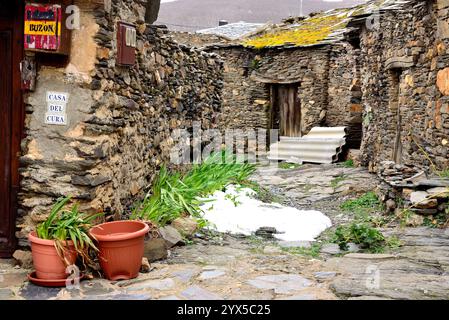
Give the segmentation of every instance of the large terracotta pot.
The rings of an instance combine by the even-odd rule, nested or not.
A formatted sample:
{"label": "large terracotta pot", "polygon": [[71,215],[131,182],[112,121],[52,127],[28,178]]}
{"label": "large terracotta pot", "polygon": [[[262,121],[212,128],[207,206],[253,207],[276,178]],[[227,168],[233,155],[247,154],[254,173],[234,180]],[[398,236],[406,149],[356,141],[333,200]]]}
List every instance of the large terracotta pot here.
{"label": "large terracotta pot", "polygon": [[144,249],[144,239],[149,230],[149,226],[143,222],[135,221],[116,221],[97,225],[90,230],[90,234],[97,240],[98,244],[100,265],[106,277],[110,280],[127,280],[137,277],[141,266]]}
{"label": "large terracotta pot", "polygon": [[[52,240],[46,240],[38,238],[36,232],[33,232],[29,234],[28,238],[31,245],[33,264],[36,271],[36,277],[40,279],[51,280],[59,280],[66,279],[68,275],[65,270],[67,266],[63,259],[59,256],[55,246],[55,242]],[[64,253],[65,258],[70,265],[75,264],[77,257],[77,253],[72,241],[67,241],[67,248]]]}

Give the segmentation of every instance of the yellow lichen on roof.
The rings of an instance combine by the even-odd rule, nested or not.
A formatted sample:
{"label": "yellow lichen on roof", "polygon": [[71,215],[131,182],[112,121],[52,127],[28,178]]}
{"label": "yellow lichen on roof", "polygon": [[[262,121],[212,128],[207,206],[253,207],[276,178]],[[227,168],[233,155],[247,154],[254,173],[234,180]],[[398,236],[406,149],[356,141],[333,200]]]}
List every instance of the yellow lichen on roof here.
{"label": "yellow lichen on roof", "polygon": [[325,40],[333,33],[341,29],[344,29],[349,21],[349,18],[354,14],[355,10],[354,8],[350,9],[343,9],[333,10],[332,12],[322,13],[304,20],[295,25],[285,25],[266,33],[243,41],[243,45],[247,47],[251,47],[259,49],[267,47],[276,47],[288,45],[291,46],[305,46],[317,44]]}

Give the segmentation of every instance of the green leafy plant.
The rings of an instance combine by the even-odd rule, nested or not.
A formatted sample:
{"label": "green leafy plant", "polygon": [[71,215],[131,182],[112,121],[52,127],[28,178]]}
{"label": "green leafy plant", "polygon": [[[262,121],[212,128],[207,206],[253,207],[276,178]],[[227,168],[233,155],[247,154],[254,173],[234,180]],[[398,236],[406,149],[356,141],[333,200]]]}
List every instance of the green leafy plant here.
{"label": "green leafy plant", "polygon": [[344,162],[343,163],[342,165],[346,168],[353,168],[355,167],[354,162],[352,159],[350,159]]}
{"label": "green leafy plant", "polygon": [[345,211],[353,211],[351,212],[363,210],[362,211],[370,210],[368,211],[380,210],[381,208],[381,203],[377,196],[373,191],[367,193],[356,199],[348,200],[344,202],[341,206],[341,208]]}
{"label": "green leafy plant", "polygon": [[449,221],[449,213],[447,208],[446,211],[438,214],[434,216],[426,217],[424,219],[423,225],[432,228],[442,228],[446,227]]}
{"label": "green leafy plant", "polygon": [[403,246],[403,242],[396,236],[394,236],[386,238],[386,246],[393,250],[396,249],[401,248],[399,247]]}
{"label": "green leafy plant", "polygon": [[89,235],[88,231],[92,225],[92,221],[104,214],[89,215],[79,212],[79,206],[76,202],[69,211],[65,209],[66,205],[70,202],[71,197],[64,197],[66,198],[59,199],[52,209],[48,218],[43,222],[37,226],[36,231],[38,237],[47,240],[54,240],[56,249],[60,257],[64,259],[64,252],[68,246],[67,241],[71,240],[73,243],[76,251],[80,255],[84,262],[89,262],[90,260],[88,252],[91,249],[98,250]]}
{"label": "green leafy plant", "polygon": [[375,215],[376,212],[381,212],[383,209],[382,204],[374,192],[368,192],[360,197],[355,199],[348,200],[342,203],[340,207],[343,211],[354,214],[354,216],[357,220],[357,222],[369,223],[377,227],[384,225],[388,220],[384,217]]}
{"label": "green leafy plant", "polygon": [[301,167],[302,165],[295,163],[294,163],[283,162],[279,163],[278,167],[281,169],[296,169]]}
{"label": "green leafy plant", "polygon": [[241,203],[242,202],[238,201],[238,195],[234,195],[229,194],[225,195],[225,199],[229,200],[233,203],[235,207],[239,206]]}
{"label": "green leafy plant", "polygon": [[344,225],[337,227],[332,242],[338,244],[341,250],[348,250],[348,244],[352,242],[353,243],[360,245],[362,249],[365,249],[371,252],[382,252],[386,243],[386,239],[381,232],[367,224],[363,223],[353,223],[349,225]]}
{"label": "green leafy plant", "polygon": [[318,243],[314,243],[308,248],[302,247],[298,247],[282,248],[282,250],[291,254],[304,256],[314,258],[319,258],[322,245]]}
{"label": "green leafy plant", "polygon": [[249,69],[252,70],[256,70],[260,68],[260,64],[261,64],[260,58],[255,57],[257,58],[252,59],[249,65]]}
{"label": "green leafy plant", "polygon": [[446,170],[437,171],[436,174],[441,178],[445,179],[449,179],[449,169],[444,169]]}
{"label": "green leafy plant", "polygon": [[169,173],[166,167],[162,167],[157,178],[155,180],[152,187],[143,200],[135,205],[131,217],[149,220],[159,225],[165,225],[177,218],[183,215],[189,215],[201,219],[201,204],[205,202],[201,197],[205,197],[219,190],[223,190],[229,184],[243,184],[255,170],[255,165],[238,162],[233,154],[224,151],[222,152],[213,154],[202,163],[194,166],[187,174],[183,175],[179,173]]}

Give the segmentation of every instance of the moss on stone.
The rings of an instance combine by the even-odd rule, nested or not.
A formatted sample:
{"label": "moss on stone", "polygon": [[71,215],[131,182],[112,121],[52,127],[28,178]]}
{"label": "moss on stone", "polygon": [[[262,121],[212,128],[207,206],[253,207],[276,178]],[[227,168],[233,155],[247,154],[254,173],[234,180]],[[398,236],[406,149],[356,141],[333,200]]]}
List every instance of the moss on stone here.
{"label": "moss on stone", "polygon": [[365,13],[367,6],[361,5],[356,7],[337,9],[321,13],[312,17],[310,17],[295,24],[284,24],[265,33],[243,41],[243,46],[259,49],[272,47],[289,46],[298,47],[318,44],[330,38],[330,36],[339,31],[345,29],[351,17]]}

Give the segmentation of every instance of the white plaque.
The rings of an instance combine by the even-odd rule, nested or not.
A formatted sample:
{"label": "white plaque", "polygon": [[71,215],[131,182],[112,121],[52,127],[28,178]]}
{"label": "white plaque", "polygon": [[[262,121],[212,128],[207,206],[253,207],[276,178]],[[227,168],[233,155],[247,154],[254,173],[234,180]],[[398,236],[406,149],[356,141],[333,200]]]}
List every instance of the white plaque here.
{"label": "white plaque", "polygon": [[66,104],[60,103],[48,103],[48,105],[47,112],[50,113],[56,114],[61,113],[65,113],[66,111]]}
{"label": "white plaque", "polygon": [[46,98],[47,102],[52,103],[65,104],[67,103],[69,98],[69,94],[64,92],[59,92],[47,91],[46,96]]}
{"label": "white plaque", "polygon": [[67,115],[64,113],[46,113],[45,118],[45,122],[46,124],[59,125],[67,125]]}

